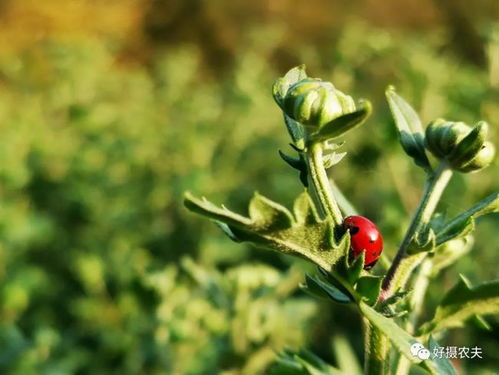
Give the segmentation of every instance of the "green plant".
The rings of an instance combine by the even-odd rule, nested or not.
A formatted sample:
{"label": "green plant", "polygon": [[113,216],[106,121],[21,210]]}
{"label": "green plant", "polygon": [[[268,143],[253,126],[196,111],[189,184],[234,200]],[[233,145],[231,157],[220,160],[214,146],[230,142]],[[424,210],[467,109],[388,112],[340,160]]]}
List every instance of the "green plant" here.
{"label": "green plant", "polygon": [[[247,241],[268,249],[305,258],[319,267],[318,275],[307,275],[303,289],[316,296],[330,299],[338,303],[353,303],[363,317],[365,333],[364,372],[368,374],[407,374],[411,362],[434,374],[455,374],[450,362],[443,358],[421,358],[411,353],[411,346],[422,343],[430,349],[437,345],[433,338],[446,329],[460,326],[471,317],[499,313],[499,280],[473,287],[464,277],[445,296],[436,310],[434,318],[424,323],[420,322],[420,313],[431,274],[449,266],[470,248],[471,236],[477,218],[487,213],[499,211],[499,193],[494,193],[463,213],[449,220],[435,212],[444,190],[455,171],[467,173],[477,171],[489,165],[494,157],[494,146],[486,140],[488,125],[482,121],[472,128],[464,124],[440,120],[431,123],[424,132],[419,117],[409,104],[390,87],[386,94],[403,149],[427,175],[422,196],[400,245],[385,274],[375,276],[364,270],[364,256],[350,260],[350,233],[343,228],[343,213],[351,213],[351,206],[336,186],[333,193],[326,169],[338,164],[347,153],[337,152],[342,145],[335,140],[348,131],[361,125],[371,112],[371,104],[365,100],[355,104],[352,98],[338,91],[332,84],[307,77],[304,67],[300,66],[291,70],[274,84],[273,96],[283,112],[285,124],[292,140],[291,146],[297,152],[297,158],[280,153],[285,162],[298,171],[305,190],[295,201],[292,214],[287,208],[256,193],[249,205],[247,217],[187,193],[184,201],[187,208],[211,219],[235,242]],[[309,353],[286,352],[275,365],[274,372],[309,374],[330,374],[342,371],[325,364]],[[427,149],[433,154],[434,160],[427,153]]]}

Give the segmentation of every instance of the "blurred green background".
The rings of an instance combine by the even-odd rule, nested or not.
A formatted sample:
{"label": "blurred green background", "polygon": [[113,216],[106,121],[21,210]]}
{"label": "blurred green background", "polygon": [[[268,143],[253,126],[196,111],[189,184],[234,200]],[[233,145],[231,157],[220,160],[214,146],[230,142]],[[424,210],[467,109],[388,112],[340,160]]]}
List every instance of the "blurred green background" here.
{"label": "blurred green background", "polygon": [[[393,83],[421,114],[425,122],[439,116],[472,123],[482,119],[490,122],[492,137],[499,145],[499,5],[497,1],[433,0],[357,0],[257,0],[250,2],[207,0],[0,0],[0,294],[0,374],[201,374],[248,375],[265,373],[281,348],[307,347],[334,365],[338,360],[332,345],[346,338],[361,359],[362,348],[360,321],[351,308],[315,301],[298,290],[304,272],[314,269],[301,261],[230,242],[214,225],[187,212],[181,204],[183,192],[188,189],[243,212],[254,189],[288,206],[301,189],[297,174],[279,159],[277,149],[288,151],[288,137],[269,89],[274,79],[296,64],[306,63],[310,75],[333,81],[340,90],[372,100],[375,114],[364,126],[345,137],[347,158],[330,172],[360,213],[378,222],[385,238],[387,256],[392,256],[416,204],[424,176],[401,151],[384,97],[385,86]],[[476,233],[474,250],[438,278],[430,288],[428,317],[443,291],[449,289],[461,271],[475,283],[499,277],[497,264],[499,216],[483,218]],[[499,318],[489,318],[490,332],[474,325],[451,332],[440,344],[483,347],[484,359],[455,362],[461,374],[497,374],[499,370]],[[498,188],[498,162],[476,175],[455,175],[443,198],[440,210],[452,216]]]}

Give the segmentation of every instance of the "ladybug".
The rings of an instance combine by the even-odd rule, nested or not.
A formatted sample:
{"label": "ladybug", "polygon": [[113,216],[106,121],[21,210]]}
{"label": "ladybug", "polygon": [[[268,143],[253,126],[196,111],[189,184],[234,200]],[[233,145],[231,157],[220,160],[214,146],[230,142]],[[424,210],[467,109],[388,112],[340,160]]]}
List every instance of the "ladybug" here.
{"label": "ladybug", "polygon": [[376,264],[381,254],[383,247],[383,240],[380,232],[376,225],[368,219],[362,216],[348,216],[343,223],[344,228],[350,232],[351,238],[351,255],[355,258],[365,251],[365,264],[364,269],[369,270]]}

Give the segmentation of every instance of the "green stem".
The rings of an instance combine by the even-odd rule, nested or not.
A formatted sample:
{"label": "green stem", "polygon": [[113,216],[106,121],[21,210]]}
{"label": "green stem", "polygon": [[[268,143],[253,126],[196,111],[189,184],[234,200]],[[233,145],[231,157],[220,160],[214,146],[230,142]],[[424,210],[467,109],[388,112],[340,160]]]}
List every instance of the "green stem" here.
{"label": "green stem", "polygon": [[414,237],[424,226],[428,224],[432,216],[440,198],[452,175],[452,171],[444,161],[438,167],[428,178],[426,182],[423,194],[406,234],[390,268],[387,273],[384,279],[382,289],[382,300],[386,299],[398,289],[404,286],[413,269],[423,260],[426,254],[422,253],[410,255],[407,252],[408,247]]}
{"label": "green stem", "polygon": [[387,337],[381,333],[379,329],[375,327],[366,319],[364,319],[365,334],[364,369],[364,375],[385,375],[389,369],[389,361],[388,357],[389,351],[389,342]]}
{"label": "green stem", "polygon": [[309,190],[311,197],[316,205],[318,210],[323,218],[331,217],[335,225],[341,225],[343,220],[341,212],[333,195],[327,174],[323,164],[323,145],[319,142],[312,142],[309,146],[305,154],[306,155],[309,183]]}
{"label": "green stem", "polygon": [[[425,259],[422,263],[417,271],[414,281],[413,290],[409,303],[411,313],[410,314],[407,321],[404,326],[405,330],[410,334],[414,334],[417,323],[420,316],[424,300],[429,283],[433,265],[432,259]],[[395,373],[397,375],[407,375],[409,372],[411,364],[409,360],[404,356],[400,356]]]}

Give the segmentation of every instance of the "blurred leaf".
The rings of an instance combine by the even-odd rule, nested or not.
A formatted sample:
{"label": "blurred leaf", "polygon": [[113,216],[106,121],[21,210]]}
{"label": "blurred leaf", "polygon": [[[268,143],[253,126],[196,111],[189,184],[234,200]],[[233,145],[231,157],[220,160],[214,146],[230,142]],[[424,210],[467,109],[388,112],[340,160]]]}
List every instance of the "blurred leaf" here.
{"label": "blurred leaf", "polygon": [[270,370],[270,375],[345,375],[350,373],[345,373],[331,366],[311,352],[303,349],[299,351],[286,350],[280,353]]}
{"label": "blurred leaf", "polygon": [[467,253],[470,251],[474,243],[473,236],[469,235],[463,238],[457,238],[446,242],[438,247],[432,255],[432,261],[433,265],[432,270],[432,276],[438,275],[441,270],[453,264],[460,259]]}
{"label": "blurred leaf", "polygon": [[478,327],[486,331],[492,331],[493,329],[489,323],[480,315],[477,314],[472,317],[472,319],[476,324]]}
{"label": "blurred leaf", "polygon": [[437,332],[443,329],[462,327],[465,322],[471,317],[476,314],[483,315],[495,314],[499,313],[499,280],[488,282],[475,287],[471,287],[468,281],[461,274],[461,279],[444,297],[437,308],[434,318],[429,322],[425,323],[420,330],[423,334]]}
{"label": "blurred leaf", "polygon": [[352,347],[345,337],[341,335],[336,335],[333,339],[333,349],[338,366],[340,370],[347,374],[356,375],[363,375],[362,367]]}
{"label": "blurred leaf", "polygon": [[418,115],[410,105],[396,93],[394,87],[389,87],[386,91],[386,95],[390,109],[399,132],[400,141],[403,148],[408,155],[413,158],[416,164],[427,171],[431,170],[430,164],[425,152],[424,141],[424,132]]}
{"label": "blurred leaf", "polygon": [[[320,221],[310,207],[314,206],[309,202],[308,206],[310,214],[305,214],[301,210],[296,218],[284,207],[256,193],[249,205],[249,218],[233,212],[224,207],[218,207],[205,199],[201,200],[193,197],[190,193],[186,193],[184,202],[187,208],[202,215],[226,224],[234,236],[240,241],[247,241],[266,248],[280,252],[299,256],[305,258],[323,268],[330,269],[344,254],[349,247],[349,237],[346,233],[338,242],[335,241],[332,224],[328,220]],[[303,199],[310,200],[309,195],[303,195],[298,198],[299,203],[295,204],[295,209],[300,210],[304,209]],[[310,222],[303,222],[305,216]]]}

